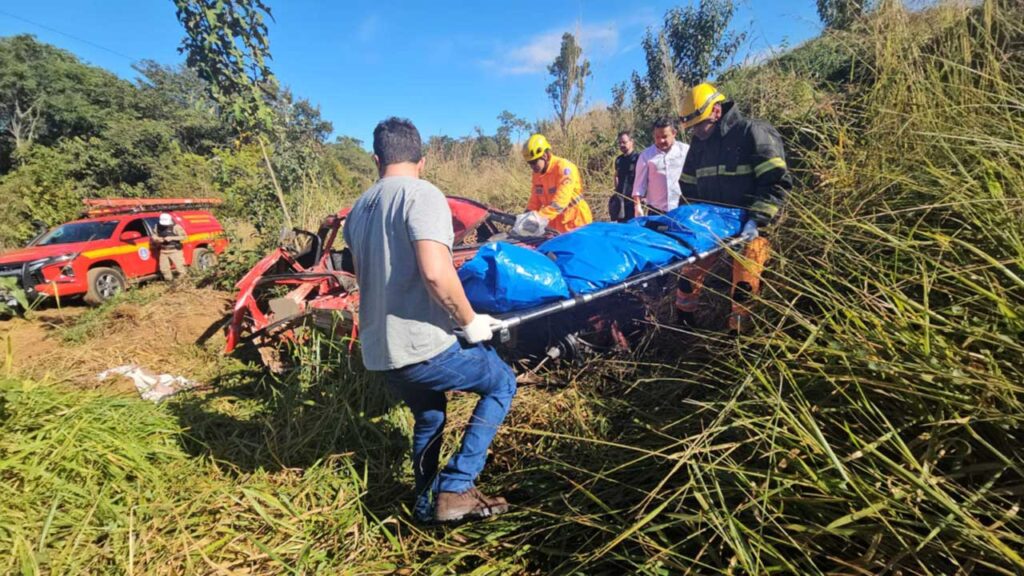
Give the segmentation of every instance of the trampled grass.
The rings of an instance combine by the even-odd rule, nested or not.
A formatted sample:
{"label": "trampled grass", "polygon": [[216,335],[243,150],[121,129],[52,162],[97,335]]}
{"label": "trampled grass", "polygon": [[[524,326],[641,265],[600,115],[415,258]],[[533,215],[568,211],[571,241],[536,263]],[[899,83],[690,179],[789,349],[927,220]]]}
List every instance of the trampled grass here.
{"label": "trampled grass", "polygon": [[[163,405],[8,380],[0,397],[0,544],[0,571],[32,573],[381,573],[566,574],[788,573],[1017,574],[1024,570],[1024,437],[1024,17],[1010,3],[986,2],[975,8],[945,7],[911,15],[889,6],[854,32],[849,43],[858,72],[828,99],[829,107],[783,125],[802,185],[772,237],[775,249],[754,335],[736,342],[714,337],[697,343],[665,328],[646,359],[609,359],[582,366],[558,366],[541,385],[522,388],[482,479],[482,488],[508,495],[515,508],[491,521],[446,528],[414,525],[407,511],[409,416],[334,343],[300,348],[301,367],[280,382],[258,372],[225,374],[210,393],[185,396]],[[455,397],[444,451],[452,451],[472,399]],[[480,190],[509,190],[522,176],[494,166],[503,177],[474,182]],[[465,174],[467,165],[444,164],[433,175]]]}
{"label": "trampled grass", "polygon": [[[0,440],[1,540],[9,551],[0,565],[4,573],[284,573],[311,572],[328,565],[343,570],[346,558],[359,558],[358,569],[348,573],[386,573],[395,567],[385,559],[394,545],[390,528],[365,507],[368,466],[359,464],[350,451],[336,450],[336,454],[313,462],[293,462],[287,467],[268,454],[265,459],[233,465],[229,459],[236,444],[275,436],[264,412],[247,411],[242,402],[204,421],[218,432],[196,425],[190,433],[182,429],[203,413],[203,408],[187,402],[177,406],[155,406],[140,400],[10,381],[2,384],[3,434]],[[281,455],[279,459],[289,462],[294,455]]]}

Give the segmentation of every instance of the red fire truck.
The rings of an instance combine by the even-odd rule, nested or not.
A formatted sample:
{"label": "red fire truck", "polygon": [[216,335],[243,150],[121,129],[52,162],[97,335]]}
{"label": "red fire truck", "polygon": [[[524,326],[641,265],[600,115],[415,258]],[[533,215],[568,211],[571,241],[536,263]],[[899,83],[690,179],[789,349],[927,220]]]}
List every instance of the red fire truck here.
{"label": "red fire truck", "polygon": [[220,199],[202,198],[177,199],[113,199],[85,200],[84,218],[60,225],[38,236],[24,248],[0,254],[0,276],[16,277],[31,301],[38,296],[63,298],[82,295],[89,304],[98,304],[110,299],[125,289],[129,282],[136,283],[159,277],[158,259],[150,242],[160,214],[167,211],[185,231],[188,239],[183,243],[183,255],[187,265],[198,270],[208,269],[216,265],[218,256],[229,244],[222,226],[208,209],[221,203]]}

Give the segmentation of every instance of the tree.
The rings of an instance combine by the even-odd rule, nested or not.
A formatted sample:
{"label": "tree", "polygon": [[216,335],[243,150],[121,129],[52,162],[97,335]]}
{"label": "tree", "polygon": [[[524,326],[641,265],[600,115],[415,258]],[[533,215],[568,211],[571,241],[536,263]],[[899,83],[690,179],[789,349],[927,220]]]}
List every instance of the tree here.
{"label": "tree", "polygon": [[268,95],[273,95],[276,90],[276,81],[269,67],[270,54],[264,15],[272,19],[269,7],[261,0],[174,0],[177,10],[177,17],[187,33],[178,51],[187,53],[186,64],[192,68],[209,84],[212,96],[220,104],[222,112],[229,112],[241,136],[255,134],[284,216],[285,225],[289,228],[294,227],[284,196],[271,163],[263,133],[273,128],[274,111],[268,102]]}
{"label": "tree", "polygon": [[736,53],[746,37],[746,33],[730,31],[730,25],[735,12],[734,0],[700,0],[699,5],[673,8],[665,12],[662,28],[656,32],[649,30],[642,41],[647,67],[645,76],[634,72],[631,79],[634,111],[638,122],[645,127],[657,117],[677,113],[679,105],[678,98],[685,88],[712,79],[723,70]]}
{"label": "tree", "polygon": [[141,76],[134,81],[139,94],[139,110],[144,117],[161,121],[172,127],[178,144],[185,152],[209,156],[214,149],[232,145],[234,138],[231,126],[222,121],[219,104],[212,98],[210,87],[195,71],[183,65],[165,66],[152,61],[143,61],[132,66]]}
{"label": "tree", "polygon": [[735,12],[735,6],[732,0],[701,0],[697,9],[692,6],[672,8],[665,14],[663,34],[670,53],[671,63],[676,74],[685,86],[693,86],[710,79],[725,67],[738,50],[747,34],[728,31]]}
{"label": "tree", "polygon": [[611,90],[612,96],[612,102],[609,108],[614,113],[619,113],[625,108],[629,92],[628,85],[624,82],[619,82],[612,86]]}
{"label": "tree", "polygon": [[864,14],[867,8],[867,0],[817,0],[817,9],[819,16],[824,24],[829,28],[842,29],[846,29],[855,21]]}
{"label": "tree", "polygon": [[611,103],[608,107],[608,110],[611,115],[616,130],[633,129],[634,113],[632,107],[632,103],[628,100],[630,96],[629,85],[625,80],[612,86],[611,91],[612,98]]}
{"label": "tree", "polygon": [[130,84],[103,70],[82,63],[70,53],[37,41],[29,34],[0,39],[0,174],[7,172],[12,165],[12,154],[35,142],[50,145],[65,137],[88,137],[97,134],[113,119],[132,115],[134,111],[133,92]]}
{"label": "tree", "polygon": [[524,119],[507,110],[503,110],[497,118],[500,124],[496,132],[495,137],[499,145],[500,153],[507,153],[511,148],[513,141],[519,140],[522,135],[529,132],[530,128],[530,123]]}
{"label": "tree", "polygon": [[296,99],[289,89],[278,90],[271,102],[274,113],[274,132],[283,139],[290,142],[307,144],[324,144],[333,130],[332,123],[322,118],[319,106],[314,104],[303,98]]}
{"label": "tree", "polygon": [[548,72],[554,79],[546,90],[553,104],[562,132],[564,133],[584,102],[586,80],[591,74],[589,61],[582,57],[582,49],[577,43],[574,35],[570,33],[563,33],[560,52],[552,64],[548,66]]}
{"label": "tree", "polygon": [[269,127],[272,119],[267,100],[274,78],[269,66],[270,55],[267,27],[263,16],[272,18],[271,11],[262,0],[174,0],[177,10],[177,17],[187,33],[178,51],[187,54],[186,62],[209,86],[213,96],[232,117],[242,131]]}
{"label": "tree", "polygon": [[355,189],[361,190],[378,178],[377,169],[371,154],[364,149],[361,141],[355,138],[344,136],[340,136],[335,139],[335,142],[327,145],[328,154],[342,165],[357,178]]}

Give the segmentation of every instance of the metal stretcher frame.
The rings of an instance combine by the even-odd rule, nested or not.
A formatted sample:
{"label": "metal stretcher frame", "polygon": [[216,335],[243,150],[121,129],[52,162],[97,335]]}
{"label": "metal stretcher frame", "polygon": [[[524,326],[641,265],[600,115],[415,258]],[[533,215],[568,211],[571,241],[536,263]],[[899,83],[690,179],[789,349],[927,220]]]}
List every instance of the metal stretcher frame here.
{"label": "metal stretcher frame", "polygon": [[757,233],[749,232],[727,239],[713,249],[702,252],[652,271],[642,273],[631,277],[620,283],[589,293],[547,304],[531,309],[496,316],[497,324],[492,327],[502,343],[508,342],[511,337],[510,330],[522,324],[588,303],[623,291],[677,271],[723,250],[737,247],[753,239]]}

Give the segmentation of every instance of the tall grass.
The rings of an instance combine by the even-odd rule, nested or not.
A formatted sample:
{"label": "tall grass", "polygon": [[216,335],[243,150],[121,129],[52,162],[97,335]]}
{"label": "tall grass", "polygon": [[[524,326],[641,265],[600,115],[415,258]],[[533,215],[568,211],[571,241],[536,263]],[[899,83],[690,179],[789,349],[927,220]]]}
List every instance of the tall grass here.
{"label": "tall grass", "polygon": [[[137,399],[7,380],[0,383],[0,544],[6,552],[0,558],[2,573],[50,574],[123,573],[169,574],[232,573],[309,573],[327,569],[337,573],[387,573],[395,569],[401,548],[385,515],[376,516],[366,495],[368,482],[378,482],[394,439],[381,437],[382,425],[370,436],[357,429],[359,420],[341,409],[349,406],[352,378],[314,392],[297,386],[267,395],[277,400],[254,403],[253,382],[244,382],[245,394],[230,395],[233,385],[226,377],[218,392],[202,397],[187,397],[159,407]],[[346,564],[349,558],[359,558],[358,569]],[[319,414],[334,414],[333,422],[315,416]]]}
{"label": "tall grass", "polygon": [[571,451],[555,461],[553,475],[566,475],[561,498],[542,507],[561,520],[535,529],[532,541],[567,552],[555,571],[709,572],[1018,573],[1024,569],[1024,524],[1019,515],[1024,475],[1024,410],[1024,224],[1024,68],[1022,14],[990,1],[975,9],[943,8],[917,15],[890,7],[866,24],[868,41],[856,65],[869,68],[871,82],[851,87],[838,112],[796,126],[800,175],[809,186],[795,194],[786,219],[771,235],[777,251],[762,310],[762,333],[702,365],[665,366],[668,375],[633,384],[625,405],[617,408],[616,446],[601,445],[599,463],[577,460]]}
{"label": "tall grass", "polygon": [[[1024,19],[1019,9],[990,1],[975,8],[943,7],[914,15],[891,5],[863,25],[855,50],[858,78],[815,116],[803,116],[786,127],[803,187],[794,194],[786,219],[771,234],[776,252],[760,312],[761,333],[734,345],[711,341],[712,357],[694,363],[677,347],[661,366],[637,366],[632,376],[609,387],[597,385],[594,372],[558,395],[574,399],[541,425],[520,415],[506,442],[529,447],[534,464],[509,470],[498,483],[518,489],[526,511],[497,521],[506,543],[530,548],[531,565],[552,573],[1013,573],[1024,571],[1024,524],[1019,513],[1024,481],[1024,244],[1024,52]],[[572,425],[582,413],[587,421],[611,423],[595,430]]]}
{"label": "tall grass", "polygon": [[473,139],[464,139],[445,146],[435,145],[426,151],[425,178],[440,188],[445,194],[476,199],[498,209],[517,214],[524,209],[530,193],[530,170],[516,149],[511,149],[497,156],[485,153]]}

